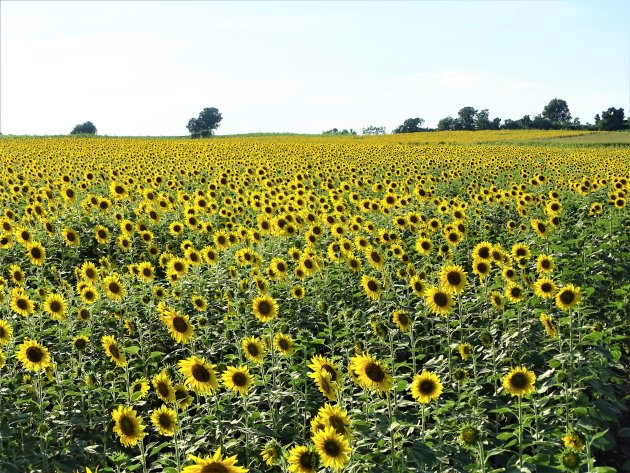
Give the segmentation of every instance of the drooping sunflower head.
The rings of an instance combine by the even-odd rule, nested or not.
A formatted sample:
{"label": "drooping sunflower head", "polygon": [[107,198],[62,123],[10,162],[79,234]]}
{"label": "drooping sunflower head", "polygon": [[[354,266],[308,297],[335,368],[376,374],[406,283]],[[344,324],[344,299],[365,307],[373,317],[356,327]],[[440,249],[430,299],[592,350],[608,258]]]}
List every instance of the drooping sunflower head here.
{"label": "drooping sunflower head", "polygon": [[281,446],[274,438],[266,443],[261,452],[261,457],[267,466],[272,466],[278,463],[282,455],[282,451]]}

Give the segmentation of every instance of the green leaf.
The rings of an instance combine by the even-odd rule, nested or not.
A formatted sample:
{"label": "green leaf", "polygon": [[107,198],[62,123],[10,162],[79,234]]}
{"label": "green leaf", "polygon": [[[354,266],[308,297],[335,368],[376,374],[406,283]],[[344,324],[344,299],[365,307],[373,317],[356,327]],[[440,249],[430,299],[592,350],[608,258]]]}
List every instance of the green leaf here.
{"label": "green leaf", "polygon": [[129,347],[125,347],[124,349],[126,353],[133,354],[138,354],[140,350],[141,349],[137,346],[131,346]]}

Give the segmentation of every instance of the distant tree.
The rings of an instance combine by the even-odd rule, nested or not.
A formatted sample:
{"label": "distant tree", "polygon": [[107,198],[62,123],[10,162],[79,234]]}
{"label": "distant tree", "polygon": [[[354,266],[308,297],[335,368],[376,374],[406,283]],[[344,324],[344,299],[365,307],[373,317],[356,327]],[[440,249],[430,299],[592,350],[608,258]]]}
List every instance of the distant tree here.
{"label": "distant tree", "polygon": [[90,121],[84,122],[86,123],[76,125],[70,133],[71,134],[95,134],[97,133],[97,129],[94,124]]}
{"label": "distant tree", "polygon": [[612,107],[601,113],[601,118],[598,122],[596,117],[596,124],[600,130],[611,131],[623,130],[626,126],[624,109],[622,108],[617,109]]}
{"label": "distant tree", "polygon": [[369,127],[363,128],[362,133],[364,135],[382,135],[386,134],[386,128],[384,127],[378,127],[370,125]]}
{"label": "distant tree", "polygon": [[[537,129],[548,130],[554,128],[554,122],[552,122],[549,118],[544,117],[541,115],[536,115],[532,121],[531,126],[531,128]],[[557,124],[560,122],[555,122]]]}
{"label": "distant tree", "polygon": [[326,131],[322,132],[322,134],[327,135],[357,135],[357,132],[353,129],[346,129],[340,130],[336,128]]}
{"label": "distant tree", "polygon": [[190,133],[192,138],[205,137],[211,136],[216,128],[218,128],[222,119],[222,115],[217,108],[211,107],[213,108],[204,108],[199,114],[198,118],[191,118],[188,123],[187,128]]}
{"label": "distant tree", "polygon": [[530,116],[531,115],[525,115],[519,120],[522,126],[522,128],[526,128],[527,129],[532,128],[532,120]]}
{"label": "distant tree", "polygon": [[457,119],[454,118],[450,116],[447,116],[447,117],[440,119],[437,126],[438,131],[447,131],[454,130],[456,127]]}
{"label": "distant tree", "polygon": [[499,130],[500,126],[501,119],[497,117],[491,120],[490,121],[488,109],[484,109],[477,112],[475,118],[475,129],[480,130]]}
{"label": "distant tree", "polygon": [[458,115],[458,126],[456,126],[456,129],[467,130],[474,130],[475,126],[477,111],[475,108],[468,106],[459,110]]}
{"label": "distant tree", "polygon": [[558,122],[560,125],[571,121],[571,114],[567,103],[565,100],[554,98],[545,106],[541,115],[552,122]]}
{"label": "distant tree", "polygon": [[421,125],[424,123],[424,119],[416,117],[418,118],[409,118],[404,121],[404,123],[393,130],[392,133],[411,133],[418,132],[422,131]]}

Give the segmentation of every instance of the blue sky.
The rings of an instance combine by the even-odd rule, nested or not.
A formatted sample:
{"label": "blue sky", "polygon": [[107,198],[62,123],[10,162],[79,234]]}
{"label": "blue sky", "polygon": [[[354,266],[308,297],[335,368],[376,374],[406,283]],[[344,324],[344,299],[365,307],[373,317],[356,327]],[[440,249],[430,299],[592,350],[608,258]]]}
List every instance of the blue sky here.
{"label": "blue sky", "polygon": [[368,125],[385,126],[388,132],[409,117],[423,117],[428,126],[466,106],[490,110],[490,117],[513,118],[539,113],[552,97],[565,98],[574,117],[593,122],[593,116],[612,106],[630,109],[630,1],[456,1],[240,2],[6,1],[0,1],[0,131],[4,134],[66,134],[78,123],[91,120],[103,135],[185,135],[187,121],[205,107],[218,107],[224,118],[217,134],[260,132],[292,132],[317,133],[334,127],[360,130]]}

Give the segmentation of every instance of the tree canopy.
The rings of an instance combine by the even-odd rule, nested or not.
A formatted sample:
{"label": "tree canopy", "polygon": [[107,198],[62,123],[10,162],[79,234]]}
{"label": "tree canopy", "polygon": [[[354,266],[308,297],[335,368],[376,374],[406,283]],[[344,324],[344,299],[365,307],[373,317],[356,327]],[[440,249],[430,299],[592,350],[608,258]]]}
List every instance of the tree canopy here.
{"label": "tree canopy", "polygon": [[217,108],[212,107],[210,108],[205,108],[200,112],[198,117],[190,119],[187,126],[192,138],[205,137],[211,136],[216,128],[218,128],[222,119],[222,115]]}
{"label": "tree canopy", "polygon": [[95,134],[97,133],[97,129],[93,123],[90,121],[88,121],[82,124],[77,124],[70,133],[71,134]]}
{"label": "tree canopy", "polygon": [[622,108],[617,109],[613,107],[611,107],[601,113],[601,118],[596,115],[596,125],[598,129],[608,131],[615,131],[624,129],[626,126],[624,109]]}
{"label": "tree canopy", "polygon": [[553,122],[570,122],[572,117],[567,103],[566,101],[562,99],[554,98],[545,106],[542,112],[542,117],[547,119]]}
{"label": "tree canopy", "polygon": [[418,132],[422,131],[421,125],[424,123],[424,119],[418,117],[414,118],[409,118],[404,121],[404,123],[393,130],[393,133],[411,133]]}

